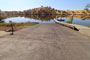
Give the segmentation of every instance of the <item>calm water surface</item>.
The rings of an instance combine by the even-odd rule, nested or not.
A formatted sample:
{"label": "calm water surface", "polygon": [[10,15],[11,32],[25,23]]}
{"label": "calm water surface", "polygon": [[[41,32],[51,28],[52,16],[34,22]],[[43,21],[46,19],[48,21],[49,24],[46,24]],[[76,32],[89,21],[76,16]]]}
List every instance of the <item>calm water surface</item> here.
{"label": "calm water surface", "polygon": [[22,17],[12,17],[14,18],[10,18],[4,19],[5,23],[9,23],[9,21],[16,22],[16,23],[25,22],[33,22],[46,23],[54,23],[54,20],[52,19],[47,21],[45,20],[40,20],[28,18]]}
{"label": "calm water surface", "polygon": [[[12,18],[8,18],[4,19],[5,23],[9,23],[9,21],[16,22],[16,23],[23,22],[33,22],[46,23],[55,23],[54,20],[54,18],[50,19],[44,19],[46,18],[42,19],[36,19],[32,18],[20,17],[10,17]],[[87,19],[83,20],[79,18],[73,18],[72,24],[77,24],[81,25],[90,26],[90,19]],[[69,18],[65,17],[64,17],[62,18],[66,20],[62,22],[65,22],[69,20]],[[59,18],[60,18],[60,17],[59,16]]]}

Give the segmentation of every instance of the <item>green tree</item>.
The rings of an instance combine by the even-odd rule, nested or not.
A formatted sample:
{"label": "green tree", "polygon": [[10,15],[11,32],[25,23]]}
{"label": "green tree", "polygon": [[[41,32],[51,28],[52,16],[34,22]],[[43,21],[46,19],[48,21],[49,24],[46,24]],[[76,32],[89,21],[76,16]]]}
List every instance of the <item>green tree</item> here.
{"label": "green tree", "polygon": [[90,3],[88,3],[85,7],[85,9],[83,10],[88,10],[90,7]]}

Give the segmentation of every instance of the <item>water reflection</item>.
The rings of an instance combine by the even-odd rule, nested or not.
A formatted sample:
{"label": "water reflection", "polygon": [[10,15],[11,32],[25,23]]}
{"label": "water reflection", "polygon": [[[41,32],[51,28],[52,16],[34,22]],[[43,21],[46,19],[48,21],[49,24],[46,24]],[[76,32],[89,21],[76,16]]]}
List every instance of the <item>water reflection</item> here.
{"label": "water reflection", "polygon": [[[9,16],[3,18],[9,18],[16,17],[20,17],[33,18],[34,19],[47,21],[52,19],[62,17],[60,16],[70,18],[72,16],[70,15],[26,15],[28,16],[20,15],[12,15],[14,16],[9,15]],[[74,15],[75,18],[79,18],[83,20],[88,20],[86,19],[90,20],[90,15]],[[1,17],[0,16],[0,18],[1,18]]]}
{"label": "water reflection", "polygon": [[24,17],[28,18],[32,19],[30,18],[43,21],[51,21],[49,20],[53,19],[57,17],[54,15],[29,15],[31,16],[26,16]]}
{"label": "water reflection", "polygon": [[73,17],[79,18],[83,20],[90,20],[90,15],[76,15]]}
{"label": "water reflection", "polygon": [[[62,21],[62,22],[72,23],[73,24],[89,25],[90,26],[90,15],[74,15],[73,20],[72,20],[72,16],[71,15],[28,15],[28,16],[23,16],[23,15],[13,15],[13,16],[7,16],[7,17],[5,17],[6,19],[4,19],[5,22],[8,22],[10,20],[14,21],[14,22],[21,22],[22,21],[22,22],[26,22],[27,21],[28,22],[28,21],[31,21],[31,22],[39,22],[39,23],[42,23],[43,22],[43,23],[54,23],[53,19],[60,18],[62,17],[62,19],[65,19],[65,21]],[[14,17],[14,18],[13,18]],[[3,19],[2,20],[3,20]]]}

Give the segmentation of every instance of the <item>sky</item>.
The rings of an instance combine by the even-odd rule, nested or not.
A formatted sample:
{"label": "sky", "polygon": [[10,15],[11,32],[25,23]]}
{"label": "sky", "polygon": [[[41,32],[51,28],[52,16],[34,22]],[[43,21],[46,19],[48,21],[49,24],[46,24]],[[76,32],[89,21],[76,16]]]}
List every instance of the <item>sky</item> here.
{"label": "sky", "polygon": [[7,11],[15,11],[13,10],[17,11],[21,11],[34,8],[37,8],[41,6],[51,6],[53,8],[60,10],[80,10],[84,9],[86,4],[90,3],[90,0],[0,0],[0,10]]}

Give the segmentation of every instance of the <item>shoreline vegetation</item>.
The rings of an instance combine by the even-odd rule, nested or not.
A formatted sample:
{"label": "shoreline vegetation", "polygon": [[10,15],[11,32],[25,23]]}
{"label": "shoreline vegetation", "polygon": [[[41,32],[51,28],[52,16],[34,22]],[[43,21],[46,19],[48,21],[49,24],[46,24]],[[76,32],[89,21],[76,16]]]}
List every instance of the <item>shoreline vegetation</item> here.
{"label": "shoreline vegetation", "polygon": [[[37,22],[26,22],[24,23],[13,23],[14,31],[15,31],[25,28],[38,24]],[[0,23],[0,31],[12,30],[11,29],[11,27],[9,23]]]}
{"label": "shoreline vegetation", "polygon": [[[65,10],[67,11],[62,10],[58,10],[47,6],[47,7],[40,6],[42,7],[31,9],[30,9],[22,11],[1,11],[0,9],[0,22],[3,22],[4,19],[10,17],[19,17],[17,16],[24,17],[22,16],[29,18],[33,18],[39,20],[43,20],[41,21],[46,20],[47,20],[47,21],[51,19],[57,18],[62,16],[63,17],[70,17],[70,15],[74,14],[74,17],[76,17],[80,18],[84,20],[85,19],[90,19],[90,10]],[[17,30],[30,26],[38,24],[39,23],[32,23],[34,22],[30,23],[32,22],[29,22],[25,23],[14,23],[15,27],[16,31]],[[9,26],[10,28],[9,24],[4,23],[0,23],[0,30],[10,29]],[[67,22],[67,23],[71,23],[72,22],[71,19],[71,17]],[[57,15],[59,16],[56,16]]]}
{"label": "shoreline vegetation", "polygon": [[72,19],[71,16],[68,21],[65,22],[67,23],[72,23]]}
{"label": "shoreline vegetation", "polygon": [[[30,9],[22,11],[1,11],[0,9],[0,20],[4,19],[5,18],[14,17],[20,17],[33,18],[39,20],[50,20],[50,18],[51,16],[51,19],[61,17],[61,16],[64,17],[70,17],[73,13],[74,15],[74,17],[79,18],[83,19],[81,20],[90,19],[90,10],[65,10],[67,11],[62,10],[58,10],[47,6],[47,7],[40,6],[42,7],[31,9]],[[5,17],[3,18],[1,17]]]}
{"label": "shoreline vegetation", "polygon": [[62,15],[60,14],[67,15],[73,15],[71,14],[78,15],[90,15],[90,10],[59,10],[46,6],[48,7],[46,7],[40,6],[42,7],[31,9],[30,9],[22,11],[1,11],[0,9],[0,15],[3,16],[7,17],[8,16],[19,16],[17,15],[21,16],[25,16],[36,15],[40,15],[38,16],[43,15]]}

